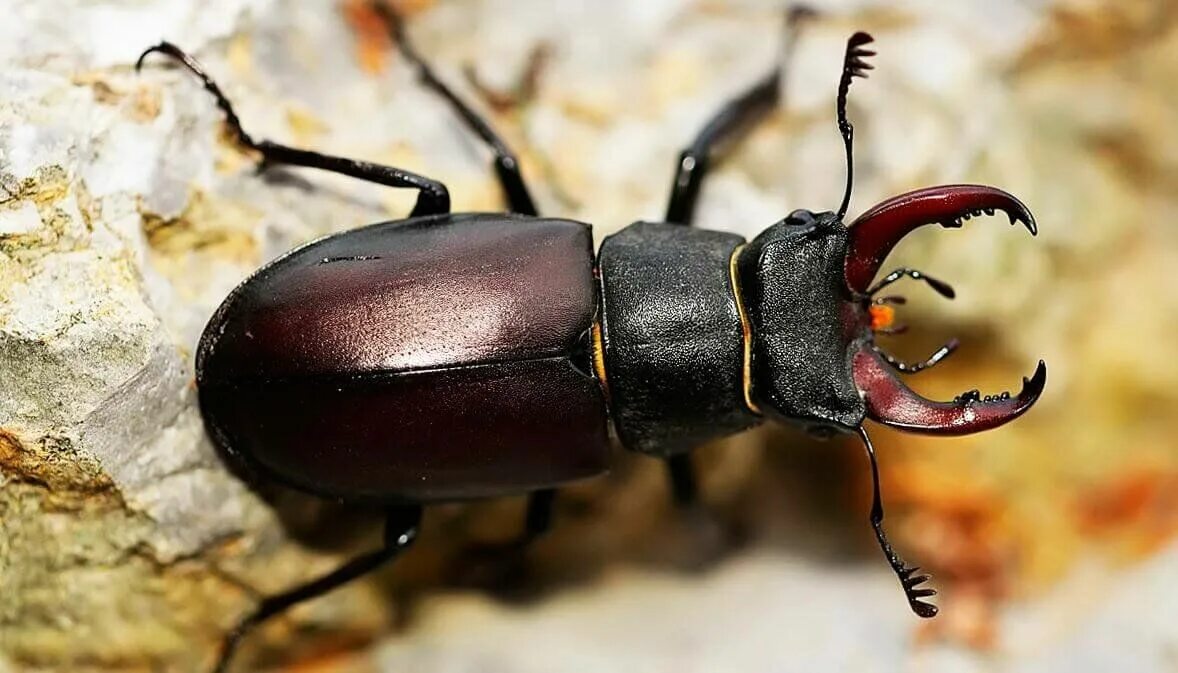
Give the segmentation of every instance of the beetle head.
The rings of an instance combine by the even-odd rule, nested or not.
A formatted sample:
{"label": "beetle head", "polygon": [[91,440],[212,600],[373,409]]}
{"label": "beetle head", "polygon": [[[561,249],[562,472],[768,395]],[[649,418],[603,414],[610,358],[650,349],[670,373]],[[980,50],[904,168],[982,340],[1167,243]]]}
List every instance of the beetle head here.
{"label": "beetle head", "polygon": [[846,97],[852,78],[866,75],[871,37],[858,32],[849,40],[837,100],[838,122],[847,153],[847,187],[838,213],[797,210],[746,245],[736,260],[739,286],[751,333],[748,356],[749,401],[775,415],[801,425],[818,434],[856,430],[866,417],[904,430],[936,434],[966,434],[996,427],[1016,418],[1031,407],[1044,389],[1047,368],[1041,363],[1016,396],[1006,393],[984,397],[974,389],[948,402],[934,402],[919,396],[900,380],[899,375],[916,372],[936,364],[956,348],[956,340],[945,345],[924,362],[910,365],[892,358],[874,343],[876,334],[903,331],[891,325],[892,305],[904,303],[902,296],[875,297],[881,289],[904,277],[925,281],[944,297],[954,297],[952,287],[913,269],[898,269],[872,284],[886,256],[904,236],[922,226],[936,224],[954,229],[970,218],[1000,210],[1035,234],[1037,229],[1029,210],[1014,196],[995,188],[973,185],[951,185],[918,190],[889,199],[865,212],[848,227],[842,223],[851,195],[853,127],[846,118]]}
{"label": "beetle head", "polygon": [[892,324],[892,306],[905,302],[901,296],[877,296],[883,288],[904,277],[926,281],[938,293],[951,299],[955,294],[949,285],[912,269],[899,269],[874,282],[887,253],[908,233],[927,224],[956,227],[976,215],[1005,211],[1012,223],[1020,222],[1033,234],[1037,231],[1031,214],[1015,197],[989,186],[953,185],[920,190],[889,199],[866,212],[847,228],[835,212],[796,211],[758,236],[741,250],[736,262],[742,299],[750,324],[750,398],[766,411],[822,434],[836,430],[851,431],[866,418],[909,431],[939,434],[966,434],[992,428],[1017,418],[1034,404],[1044,388],[1047,370],[1042,362],[1016,395],[1005,393],[985,397],[973,390],[949,402],[932,402],[916,394],[899,378],[936,364],[956,348],[956,340],[945,345],[924,362],[913,364],[897,361],[876,344],[876,335],[904,331]]}

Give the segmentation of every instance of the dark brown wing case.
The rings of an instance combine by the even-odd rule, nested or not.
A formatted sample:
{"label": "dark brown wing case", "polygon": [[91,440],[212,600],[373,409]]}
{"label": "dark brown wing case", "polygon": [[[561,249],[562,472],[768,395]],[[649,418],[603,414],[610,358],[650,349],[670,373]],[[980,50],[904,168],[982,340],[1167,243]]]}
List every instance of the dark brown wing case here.
{"label": "dark brown wing case", "polygon": [[279,480],[311,492],[348,499],[384,501],[425,501],[487,497],[542,488],[602,472],[607,458],[606,410],[599,385],[587,371],[585,341],[597,311],[590,227],[573,221],[468,213],[377,224],[315,241],[267,265],[235,290],[212,318],[201,340],[197,357],[197,379],[206,423],[223,449]]}

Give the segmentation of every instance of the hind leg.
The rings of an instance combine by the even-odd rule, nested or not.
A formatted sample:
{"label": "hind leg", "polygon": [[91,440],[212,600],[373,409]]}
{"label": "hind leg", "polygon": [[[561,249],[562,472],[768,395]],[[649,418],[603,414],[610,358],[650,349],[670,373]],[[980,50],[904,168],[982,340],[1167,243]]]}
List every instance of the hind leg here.
{"label": "hind leg", "polygon": [[252,613],[240,620],[224,639],[219,657],[212,673],[225,673],[241,640],[258,625],[297,604],[316,598],[369,573],[394,559],[414,542],[417,536],[422,510],[419,505],[394,510],[389,513],[385,530],[383,547],[378,550],[356,557],[330,573],[280,594],[270,596],[262,600]]}

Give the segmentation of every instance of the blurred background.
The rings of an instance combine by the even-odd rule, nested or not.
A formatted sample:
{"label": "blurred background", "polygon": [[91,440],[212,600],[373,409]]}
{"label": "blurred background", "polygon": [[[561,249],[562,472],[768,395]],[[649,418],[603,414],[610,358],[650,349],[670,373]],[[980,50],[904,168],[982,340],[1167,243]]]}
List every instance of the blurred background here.
{"label": "blurred background", "polygon": [[[956,182],[988,183],[1016,193],[1038,217],[1037,239],[999,217],[913,234],[892,257],[954,283],[959,298],[949,303],[913,283],[899,317],[912,330],[887,342],[890,351],[916,360],[957,335],[961,351],[911,384],[933,398],[1014,390],[1041,357],[1050,367],[1047,393],[1018,423],[973,437],[933,440],[876,428],[890,531],[902,556],[933,574],[942,616],[927,622],[911,616],[866,524],[871,480],[857,441],[815,442],[785,428],[763,428],[698,452],[706,510],[679,514],[670,504],[661,464],[620,452],[611,475],[561,492],[555,530],[518,559],[493,558],[477,549],[515,534],[523,514],[521,499],[431,510],[419,545],[390,571],[295,610],[249,639],[238,670],[553,673],[604,671],[1178,671],[1178,360],[1168,350],[1178,332],[1178,226],[1178,4],[1165,0],[812,0],[819,12],[797,42],[781,108],[720,164],[704,188],[698,225],[752,236],[794,208],[835,209],[845,173],[833,104],[845,39],[857,29],[876,36],[875,70],[850,91],[857,160],[852,215],[909,188]],[[261,174],[219,134],[221,116],[196,81],[160,60],[136,77],[131,67],[142,48],[166,37],[196,54],[220,82],[253,136],[401,166],[446,181],[459,211],[503,208],[484,150],[396,56],[371,10],[352,0],[58,1],[9,5],[0,34],[0,671],[205,670],[219,637],[264,594],[288,587],[375,543],[379,517],[275,490],[250,491],[224,469],[202,430],[192,389],[192,349],[207,318],[234,285],[265,261],[316,236],[407,213],[413,196],[310,171]],[[763,74],[781,51],[784,4],[759,0],[398,0],[412,36],[443,77],[488,114],[517,151],[542,213],[593,222],[597,240],[635,220],[661,218],[678,152],[717,105]]]}

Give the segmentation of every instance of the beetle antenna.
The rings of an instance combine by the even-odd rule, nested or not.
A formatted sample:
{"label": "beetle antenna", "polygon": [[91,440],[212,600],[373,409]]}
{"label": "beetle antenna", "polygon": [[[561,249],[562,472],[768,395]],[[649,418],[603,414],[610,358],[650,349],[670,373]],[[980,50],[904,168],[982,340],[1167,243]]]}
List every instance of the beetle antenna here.
{"label": "beetle antenna", "polygon": [[870,461],[873,483],[873,498],[870,521],[879,544],[892,569],[899,579],[911,608],[916,615],[923,618],[933,618],[938,612],[938,607],[921,599],[936,595],[936,590],[931,588],[916,588],[931,578],[929,575],[916,575],[920,568],[907,566],[890,545],[882,526],[884,515],[881,498],[879,471],[874,449],[866,430],[860,425],[858,432]]}
{"label": "beetle antenna", "polygon": [[182,65],[199,79],[205,88],[214,98],[217,106],[225,116],[226,123],[235,141],[251,150],[262,151],[258,144],[243,128],[240,120],[232,105],[219,86],[196,59],[175,45],[167,41],[163,41],[143,51],[135,63],[136,73],[141,70],[146,58],[153,53],[160,53],[179,61]]}
{"label": "beetle antenna", "polygon": [[838,126],[844,142],[847,167],[847,178],[844,196],[837,215],[840,220],[844,217],[848,208],[853,184],[853,127],[847,118],[846,110],[847,96],[851,82],[854,77],[867,78],[867,70],[873,69],[872,65],[866,62],[866,58],[876,54],[862,47],[874,41],[872,36],[865,32],[856,32],[848,40],[843,63],[843,69],[838,91],[837,104]]}

